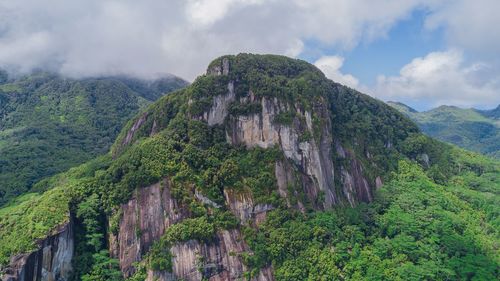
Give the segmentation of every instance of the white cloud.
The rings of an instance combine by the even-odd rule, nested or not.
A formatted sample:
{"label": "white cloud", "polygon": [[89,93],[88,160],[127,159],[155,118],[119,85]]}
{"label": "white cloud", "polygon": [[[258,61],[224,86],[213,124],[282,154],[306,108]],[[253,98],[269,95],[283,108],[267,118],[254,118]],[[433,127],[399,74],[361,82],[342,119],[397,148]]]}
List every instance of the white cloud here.
{"label": "white cloud", "polygon": [[367,89],[353,75],[341,73],[342,57],[323,57],[323,50],[332,47],[348,49],[375,39],[385,37],[390,29],[401,20],[409,17],[415,9],[425,9],[427,13],[426,27],[430,29],[442,28],[451,47],[456,46],[467,53],[474,52],[475,59],[489,63],[467,63],[460,52],[433,53],[423,58],[416,59],[403,68],[399,76],[379,78],[378,84],[370,92],[384,99],[417,100],[431,99],[432,103],[467,105],[498,103],[500,58],[497,53],[500,48],[500,34],[495,28],[500,25],[500,18],[495,14],[500,9],[498,0],[457,0],[450,1],[428,0],[167,0],[82,0],[78,1],[56,0],[0,0],[0,66],[23,72],[36,68],[47,68],[72,76],[86,76],[123,73],[146,77],[168,72],[191,80],[204,71],[209,62],[217,56],[242,52],[282,54],[295,57],[305,53],[320,58],[315,63],[329,77],[338,82],[363,90]]}
{"label": "white cloud", "polygon": [[210,25],[224,18],[224,17],[228,12],[230,8],[237,7],[241,9],[248,5],[260,4],[264,2],[259,0],[189,0],[186,7],[186,14],[188,18],[193,24],[201,26],[205,26]]}
{"label": "white cloud", "polygon": [[313,63],[314,65],[320,69],[325,75],[325,76],[334,81],[348,86],[354,88],[358,86],[359,82],[355,77],[349,74],[345,74],[341,73],[340,69],[343,64],[344,58],[337,56],[323,56]]}
{"label": "white cloud", "polygon": [[399,20],[405,17],[424,0],[389,1],[385,0],[172,0],[106,0],[67,1],[63,0],[0,0],[0,67],[9,67],[24,71],[33,67],[50,67],[72,76],[80,76],[117,73],[127,73],[142,76],[150,76],[160,72],[169,72],[191,79],[204,72],[206,65],[214,58],[220,55],[243,52],[284,54],[297,57],[304,49],[304,42],[312,40],[323,46],[333,46],[351,48],[361,42],[385,36],[389,29]]}
{"label": "white cloud", "polygon": [[500,24],[500,17],[497,15],[500,10],[500,1],[496,0],[454,0],[452,1],[437,1],[432,7],[432,13],[427,17],[426,26],[431,29],[443,28],[450,45],[471,51],[478,52],[482,54],[488,53],[497,57],[500,47],[500,33],[497,29]]}
{"label": "white cloud", "polygon": [[466,107],[492,107],[500,103],[500,77],[491,72],[491,66],[485,63],[465,64],[462,51],[450,50],[445,52],[433,52],[424,57],[416,58],[402,68],[398,76],[378,76],[376,87],[371,92],[376,96],[385,100],[394,100],[412,103],[426,104],[428,106],[435,106],[445,104],[451,104]]}

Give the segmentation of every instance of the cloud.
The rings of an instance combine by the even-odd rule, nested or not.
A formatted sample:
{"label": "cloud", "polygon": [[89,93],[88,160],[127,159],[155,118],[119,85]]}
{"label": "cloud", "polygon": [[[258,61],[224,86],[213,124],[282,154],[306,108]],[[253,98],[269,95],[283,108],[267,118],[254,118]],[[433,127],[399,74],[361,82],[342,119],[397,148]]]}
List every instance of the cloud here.
{"label": "cloud", "polygon": [[[35,68],[43,68],[76,77],[115,74],[126,74],[148,78],[164,73],[172,73],[190,80],[203,73],[209,62],[220,55],[244,52],[282,54],[295,57],[305,53],[320,58],[315,63],[331,79],[387,99],[411,100],[463,105],[498,103],[500,62],[498,51],[500,47],[500,35],[494,28],[500,25],[500,18],[496,14],[500,4],[498,0],[456,1],[416,0],[179,0],[87,0],[83,1],[51,0],[0,0],[0,67],[19,72],[27,72]],[[464,55],[457,51],[430,54],[423,58],[417,58],[402,69],[399,76],[389,77],[381,76],[376,87],[363,86],[353,75],[341,73],[343,58],[335,56],[324,56],[324,49],[348,50],[358,45],[387,36],[390,29],[400,21],[409,17],[416,8],[427,11],[426,26],[429,30],[443,29],[450,48],[456,47],[467,53],[472,50],[477,60],[489,63],[469,63],[464,60]]]}
{"label": "cloud", "polygon": [[373,95],[385,100],[394,100],[422,104],[429,106],[435,106],[445,104],[451,104],[466,107],[485,107],[490,108],[500,103],[500,77],[493,72],[491,66],[486,63],[477,62],[470,64],[465,63],[463,52],[456,50],[450,50],[443,52],[433,52],[423,57],[416,58],[402,68],[398,76],[379,76],[375,88],[371,91]]}
{"label": "cloud", "polygon": [[408,16],[414,8],[420,5],[421,0],[393,1],[371,0],[187,0],[147,0],[143,1],[127,0],[93,0],[77,1],[55,0],[40,1],[36,0],[0,0],[0,66],[23,72],[36,67],[48,68],[72,76],[84,76],[123,73],[146,77],[168,72],[191,79],[204,72],[206,65],[217,56],[242,52],[285,54],[291,56],[299,56],[308,46],[304,43],[311,40],[323,46],[349,49],[362,42],[384,37],[396,22]]}
{"label": "cloud", "polygon": [[325,75],[325,76],[334,81],[348,86],[354,88],[359,85],[359,81],[353,76],[349,74],[342,74],[340,70],[343,64],[344,58],[337,56],[323,56],[313,63],[314,65],[320,69]]}
{"label": "cloud", "polygon": [[500,10],[500,1],[496,0],[455,0],[451,1],[442,1],[437,4],[432,5],[431,12],[426,20],[426,27],[430,29],[444,28],[448,43],[452,46],[458,47],[483,54],[498,56],[498,51],[500,48],[500,34],[496,29],[500,24],[500,17],[497,15]]}

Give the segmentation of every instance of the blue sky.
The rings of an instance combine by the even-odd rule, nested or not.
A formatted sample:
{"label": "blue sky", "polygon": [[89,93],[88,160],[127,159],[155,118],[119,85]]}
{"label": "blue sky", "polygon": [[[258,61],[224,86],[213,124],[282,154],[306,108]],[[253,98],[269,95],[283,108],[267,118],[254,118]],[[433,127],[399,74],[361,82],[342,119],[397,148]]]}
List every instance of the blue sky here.
{"label": "blue sky", "polygon": [[[387,76],[398,76],[400,69],[413,59],[417,57],[422,57],[431,52],[446,50],[446,43],[442,28],[431,30],[425,29],[425,20],[428,13],[425,9],[417,9],[411,13],[411,15],[400,21],[390,29],[386,36],[371,40],[362,42],[352,49],[347,50],[322,46],[322,44],[314,41],[306,42],[307,49],[312,51],[300,55],[299,58],[312,62],[324,55],[332,55],[341,56],[345,59],[342,68],[342,72],[351,74],[357,78],[359,82],[369,87],[373,87],[376,83],[376,79],[378,75],[383,74]],[[426,110],[433,106],[423,101],[407,102],[417,110]],[[488,105],[479,107],[489,108]]]}
{"label": "blue sky", "polygon": [[84,0],[78,1],[52,0],[52,6],[38,0],[0,1],[0,67],[19,73],[26,73],[34,69],[45,68],[72,77],[124,74],[145,78],[151,78],[170,73],[191,81],[204,72],[209,62],[218,56],[243,52],[280,54],[303,59],[315,64],[329,78],[385,101],[390,100],[401,101],[420,110],[424,110],[444,104],[464,107],[495,108],[500,102],[500,32],[496,31],[500,23],[500,1],[496,0],[150,0],[146,1],[124,0]]}
{"label": "blue sky", "polygon": [[446,47],[443,37],[442,30],[438,29],[433,31],[425,30],[424,25],[424,16],[426,12],[422,10],[416,10],[409,19],[404,20],[400,22],[392,28],[386,37],[369,42],[362,43],[351,51],[344,53],[337,51],[346,58],[343,68],[345,72],[350,73],[359,78],[361,82],[370,85],[374,85],[376,76],[382,73],[388,75],[397,75],[402,67],[414,58],[424,56],[431,52],[445,49]]}
{"label": "blue sky", "polygon": [[343,72],[350,73],[357,77],[361,82],[367,85],[374,85],[377,75],[381,74],[392,75],[397,75],[400,69],[415,57],[421,57],[433,51],[442,50],[446,48],[442,29],[432,30],[426,30],[424,27],[425,15],[428,13],[423,9],[419,9],[412,12],[409,17],[399,22],[388,32],[387,36],[369,41],[362,42],[351,50],[344,50],[341,48],[330,48],[322,46],[320,43],[312,41],[307,43],[308,47],[306,49],[314,50],[309,53],[301,54],[299,58],[309,61],[314,61],[323,55],[340,55],[346,59],[342,67]]}

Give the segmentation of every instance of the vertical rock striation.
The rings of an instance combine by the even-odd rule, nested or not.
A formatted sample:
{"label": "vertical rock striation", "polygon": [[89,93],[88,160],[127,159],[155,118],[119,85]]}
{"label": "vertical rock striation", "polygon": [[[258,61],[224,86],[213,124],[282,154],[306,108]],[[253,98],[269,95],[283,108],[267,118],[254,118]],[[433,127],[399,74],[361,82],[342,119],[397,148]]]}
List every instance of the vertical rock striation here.
{"label": "vertical rock striation", "polygon": [[73,227],[71,222],[60,228],[58,232],[39,242],[40,248],[37,250],[27,254],[23,254],[12,257],[9,266],[3,272],[2,281],[64,281],[68,280],[72,269],[71,260],[73,256],[74,250]]}
{"label": "vertical rock striation", "polygon": [[155,241],[159,240],[167,228],[171,225],[189,216],[187,209],[181,206],[172,196],[170,192],[170,183],[167,179],[160,182],[144,188],[139,189],[131,200],[121,206],[122,216],[120,221],[119,230],[116,236],[111,235],[110,252],[119,259],[120,267],[126,277],[131,276],[135,271],[133,263],[140,261],[144,255]]}
{"label": "vertical rock striation", "polygon": [[[131,200],[121,206],[122,216],[118,233],[110,237],[111,253],[119,259],[121,269],[125,277],[129,277],[135,272],[134,263],[140,261],[155,241],[159,240],[168,227],[190,216],[186,207],[180,204],[172,197],[170,191],[171,185],[167,179],[161,182],[138,190]],[[200,280],[204,278],[215,281],[242,279],[247,269],[243,263],[240,254],[250,251],[238,229],[218,231],[212,241],[206,242],[191,240],[173,245],[171,249],[173,272],[157,271],[148,271],[148,280],[166,281],[171,280]],[[265,214],[272,207],[265,205],[258,205],[254,206],[251,198],[242,199],[241,197],[229,192],[226,196],[226,205],[238,216],[244,219],[262,221]],[[271,269],[263,269],[254,280],[273,280]],[[198,195],[197,199],[203,202],[204,198]]]}
{"label": "vertical rock striation", "polygon": [[[313,111],[304,109],[301,105],[266,96],[258,97],[250,89],[246,95],[237,97],[234,90],[235,81],[229,81],[227,94],[213,97],[212,105],[200,118],[210,125],[226,125],[228,143],[235,145],[242,144],[250,148],[254,147],[269,148],[279,146],[289,164],[277,163],[276,172],[280,194],[286,198],[289,185],[298,185],[306,195],[316,209],[328,209],[344,200],[353,205],[360,201],[368,202],[372,200],[372,194],[375,183],[369,182],[364,174],[361,162],[356,159],[355,154],[345,150],[339,143],[335,144],[332,132],[331,113],[324,98],[314,104]],[[243,115],[231,115],[228,111],[230,104],[236,102],[243,105],[260,104],[261,111]],[[210,75],[227,75],[231,72],[228,60],[223,58],[220,65],[214,65],[206,72]],[[338,175],[341,185],[336,187],[335,182],[335,164],[333,160],[334,153],[338,153],[339,158],[351,159],[350,164],[338,164]],[[294,117],[290,122],[285,124],[277,122],[277,118],[284,113]],[[320,120],[319,125],[313,123],[313,118]],[[318,202],[321,193],[323,203]],[[292,175],[298,173],[298,178]]]}

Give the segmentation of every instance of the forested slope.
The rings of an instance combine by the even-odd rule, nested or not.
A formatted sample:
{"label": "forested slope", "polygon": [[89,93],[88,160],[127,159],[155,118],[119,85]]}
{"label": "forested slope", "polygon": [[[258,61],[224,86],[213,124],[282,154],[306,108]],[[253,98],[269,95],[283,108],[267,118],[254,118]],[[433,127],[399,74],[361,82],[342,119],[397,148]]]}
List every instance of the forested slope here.
{"label": "forested slope", "polygon": [[454,144],[466,149],[484,154],[495,158],[500,159],[500,104],[496,109],[488,110],[464,109],[452,106],[443,106],[427,111],[419,112],[403,104],[394,102],[387,102],[392,106],[409,117],[419,125],[423,132],[437,139]]}
{"label": "forested slope", "polygon": [[0,79],[0,205],[11,198],[29,190],[33,184],[44,177],[52,175],[89,160],[107,151],[125,122],[146,106],[165,94],[179,88],[186,86],[186,82],[178,78],[171,77],[148,81],[124,77],[91,78],[78,80],[61,77],[55,74],[40,72],[25,76],[9,79],[5,71]]}

